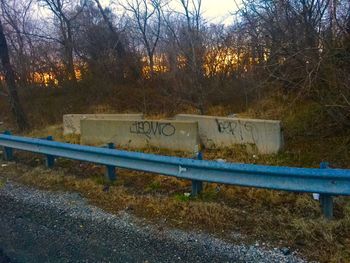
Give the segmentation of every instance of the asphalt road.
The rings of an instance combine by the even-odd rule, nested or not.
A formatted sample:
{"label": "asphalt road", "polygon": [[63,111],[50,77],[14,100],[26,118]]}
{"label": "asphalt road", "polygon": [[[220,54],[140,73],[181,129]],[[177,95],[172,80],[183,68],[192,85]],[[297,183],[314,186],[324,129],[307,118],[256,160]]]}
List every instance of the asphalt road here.
{"label": "asphalt road", "polygon": [[187,233],[179,230],[160,229],[156,226],[150,226],[147,222],[134,219],[128,212],[117,215],[109,214],[88,204],[84,199],[77,194],[45,192],[7,182],[0,185],[0,262],[74,262],[305,262],[293,255],[286,256],[278,250],[270,251],[254,246],[233,245],[204,234]]}

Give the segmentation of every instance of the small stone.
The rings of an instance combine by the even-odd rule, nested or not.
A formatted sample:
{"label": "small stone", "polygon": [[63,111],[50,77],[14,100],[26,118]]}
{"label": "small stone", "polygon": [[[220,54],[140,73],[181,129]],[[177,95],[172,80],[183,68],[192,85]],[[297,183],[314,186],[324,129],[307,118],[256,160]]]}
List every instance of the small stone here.
{"label": "small stone", "polygon": [[188,242],[196,242],[196,239],[192,237],[189,237],[188,240]]}
{"label": "small stone", "polygon": [[127,211],[131,211],[135,209],[131,206],[128,206],[124,209]]}
{"label": "small stone", "polygon": [[289,248],[285,247],[284,247],[280,249],[283,254],[285,255],[289,255],[291,252]]}

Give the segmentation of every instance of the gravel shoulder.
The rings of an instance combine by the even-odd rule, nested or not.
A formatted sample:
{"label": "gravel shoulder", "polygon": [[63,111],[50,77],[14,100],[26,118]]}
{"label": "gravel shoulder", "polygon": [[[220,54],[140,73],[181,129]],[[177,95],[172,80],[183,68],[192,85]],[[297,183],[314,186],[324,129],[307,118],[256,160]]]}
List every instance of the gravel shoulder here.
{"label": "gravel shoulder", "polygon": [[231,244],[203,233],[194,233],[152,225],[145,221],[134,217],[125,211],[115,215],[88,204],[86,200],[76,193],[42,191],[7,181],[0,185],[0,246],[3,256],[12,262],[149,262],[306,262],[292,253],[287,255],[279,249],[270,250],[262,247]]}

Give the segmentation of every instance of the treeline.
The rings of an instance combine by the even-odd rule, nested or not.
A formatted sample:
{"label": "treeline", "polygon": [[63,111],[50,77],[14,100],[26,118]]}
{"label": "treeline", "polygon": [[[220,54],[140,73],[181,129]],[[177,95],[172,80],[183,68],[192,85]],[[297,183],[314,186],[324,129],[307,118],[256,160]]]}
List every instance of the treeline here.
{"label": "treeline", "polygon": [[[237,103],[242,107],[248,107],[250,103],[277,90],[283,93],[294,93],[297,98],[311,99],[320,104],[334,123],[341,127],[350,126],[350,2],[346,0],[243,0],[232,6],[233,23],[229,25],[209,23],[203,14],[201,0],[127,0],[104,8],[98,0],[0,0],[1,20],[10,51],[11,63],[14,69],[18,90],[39,86],[46,88],[76,88],[81,85],[98,84],[101,90],[110,85],[134,85],[143,95],[144,101],[152,99],[152,94],[171,97],[174,104],[188,104],[204,115],[211,104]],[[2,81],[0,95],[9,97],[8,84]],[[173,8],[174,1],[178,3],[178,8]],[[150,86],[154,93],[148,92]]]}

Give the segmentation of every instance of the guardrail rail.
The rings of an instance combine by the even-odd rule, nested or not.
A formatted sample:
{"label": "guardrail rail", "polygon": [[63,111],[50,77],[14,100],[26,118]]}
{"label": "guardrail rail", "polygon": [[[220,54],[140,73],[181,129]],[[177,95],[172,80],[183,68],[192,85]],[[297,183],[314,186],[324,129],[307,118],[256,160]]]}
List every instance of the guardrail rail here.
{"label": "guardrail rail", "polygon": [[116,180],[116,167],[153,173],[187,179],[192,181],[192,194],[197,195],[202,189],[202,183],[207,182],[240,186],[297,192],[319,193],[323,213],[326,218],[333,218],[333,196],[342,195],[350,196],[350,169],[330,169],[326,163],[322,163],[320,169],[314,168],[302,168],[244,164],[203,160],[200,152],[196,159],[174,157],[119,150],[113,149],[115,145],[111,144],[104,148],[57,142],[53,141],[52,137],[41,139],[14,136],[6,132],[0,135],[0,146],[3,147],[4,160],[13,160],[13,149],[26,151],[39,154],[46,155],[46,166],[50,168],[54,166],[55,159],[59,157],[94,163],[106,166],[107,175],[110,180]]}

